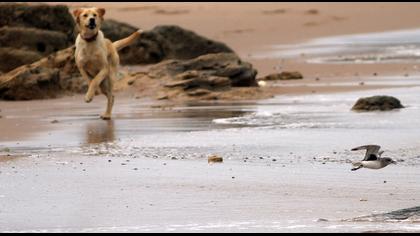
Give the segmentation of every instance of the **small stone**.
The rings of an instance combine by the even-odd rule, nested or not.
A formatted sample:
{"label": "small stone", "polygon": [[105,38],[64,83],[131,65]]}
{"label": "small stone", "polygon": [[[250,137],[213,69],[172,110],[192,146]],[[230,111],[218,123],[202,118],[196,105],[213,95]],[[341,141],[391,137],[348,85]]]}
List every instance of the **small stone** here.
{"label": "small stone", "polygon": [[315,221],[317,222],[328,222],[328,220],[323,218],[320,218]]}
{"label": "small stone", "polygon": [[112,160],[108,160],[108,162],[112,162]]}
{"label": "small stone", "polygon": [[359,199],[359,201],[369,201],[366,199],[361,199],[363,198]]}
{"label": "small stone", "polygon": [[383,181],[383,183],[387,183],[387,181]]}
{"label": "small stone", "polygon": [[209,156],[208,159],[208,163],[221,163],[223,162],[223,158],[216,155],[211,155],[213,156]]}
{"label": "small stone", "polygon": [[54,120],[50,122],[53,124],[59,123],[59,121],[58,120]]}

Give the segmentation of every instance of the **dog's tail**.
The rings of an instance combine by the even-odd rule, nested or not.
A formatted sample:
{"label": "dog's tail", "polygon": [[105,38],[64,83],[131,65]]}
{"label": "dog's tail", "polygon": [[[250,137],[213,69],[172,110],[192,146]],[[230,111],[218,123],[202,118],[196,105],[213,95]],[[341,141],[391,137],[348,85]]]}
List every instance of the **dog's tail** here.
{"label": "dog's tail", "polygon": [[129,46],[131,44],[140,36],[143,31],[142,30],[138,30],[129,36],[125,38],[114,42],[113,44],[114,46],[117,50],[118,51],[124,48],[125,47]]}

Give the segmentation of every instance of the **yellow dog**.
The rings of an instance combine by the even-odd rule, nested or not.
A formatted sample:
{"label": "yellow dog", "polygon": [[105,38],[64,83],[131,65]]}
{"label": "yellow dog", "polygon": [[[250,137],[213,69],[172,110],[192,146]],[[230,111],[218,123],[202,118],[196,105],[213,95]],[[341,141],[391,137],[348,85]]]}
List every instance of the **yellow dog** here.
{"label": "yellow dog", "polygon": [[123,48],[129,45],[140,36],[142,31],[139,30],[126,38],[113,43],[108,39],[105,38],[103,33],[100,28],[106,10],[102,8],[83,8],[74,10],[73,14],[79,30],[75,45],[76,46],[75,55],[76,64],[83,78],[88,81],[88,90],[85,96],[85,100],[87,103],[91,102],[98,88],[100,88],[102,93],[107,96],[107,107],[105,112],[100,118],[107,120],[111,119],[112,108],[114,103],[113,86],[113,82],[116,78],[119,62],[119,58],[118,51]]}

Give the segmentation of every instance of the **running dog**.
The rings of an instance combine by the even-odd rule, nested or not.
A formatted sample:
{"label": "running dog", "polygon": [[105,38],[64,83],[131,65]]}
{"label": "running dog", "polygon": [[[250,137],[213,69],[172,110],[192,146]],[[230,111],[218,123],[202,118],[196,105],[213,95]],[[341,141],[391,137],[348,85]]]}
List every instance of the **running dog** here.
{"label": "running dog", "polygon": [[103,33],[100,29],[102,23],[104,19],[105,9],[101,8],[81,8],[73,11],[76,23],[79,29],[79,33],[75,43],[76,48],[75,55],[76,64],[83,78],[88,81],[88,90],[85,96],[85,102],[89,103],[92,101],[96,91],[100,88],[101,92],[107,97],[107,105],[105,113],[100,118],[107,120],[111,119],[111,115],[114,102],[113,87],[113,83],[116,79],[119,62],[119,58],[118,51],[134,42],[141,34],[143,30],[138,30],[126,38],[112,43],[110,40],[105,38]]}

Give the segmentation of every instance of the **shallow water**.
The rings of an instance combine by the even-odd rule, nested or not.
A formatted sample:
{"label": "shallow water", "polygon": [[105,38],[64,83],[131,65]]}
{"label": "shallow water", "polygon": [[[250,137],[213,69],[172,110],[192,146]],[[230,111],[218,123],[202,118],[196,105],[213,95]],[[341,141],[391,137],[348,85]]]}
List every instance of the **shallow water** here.
{"label": "shallow water", "polygon": [[[330,94],[313,94],[301,96],[278,96],[274,98],[253,103],[208,105],[198,104],[168,109],[152,109],[129,103],[121,105],[116,112],[114,121],[102,121],[91,115],[84,115],[84,110],[74,111],[69,115],[45,117],[45,120],[59,119],[59,129],[39,133],[27,139],[17,142],[2,142],[0,148],[7,147],[18,153],[32,154],[35,150],[38,156],[44,152],[47,156],[53,152],[63,152],[77,154],[160,158],[195,159],[207,158],[208,155],[217,154],[231,160],[261,163],[291,164],[303,161],[320,162],[336,162],[347,164],[361,158],[363,153],[348,151],[354,147],[367,144],[377,144],[382,146],[386,155],[400,161],[400,165],[416,165],[420,164],[420,108],[420,87],[402,88]],[[352,112],[351,108],[358,98],[373,95],[388,95],[398,97],[406,108],[387,112]],[[139,111],[130,113],[126,111]]]}
{"label": "shallow water", "polygon": [[328,37],[315,39],[305,43],[292,45],[274,45],[253,56],[256,58],[295,58],[300,57],[309,63],[337,63],[341,64],[345,63],[350,64],[393,63],[415,63],[420,61],[420,29],[412,29],[410,30],[405,30],[385,32],[362,34],[347,35]]}

